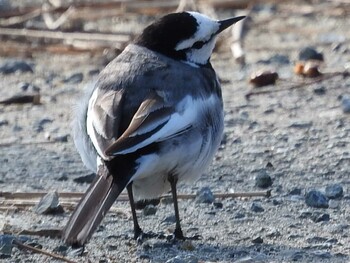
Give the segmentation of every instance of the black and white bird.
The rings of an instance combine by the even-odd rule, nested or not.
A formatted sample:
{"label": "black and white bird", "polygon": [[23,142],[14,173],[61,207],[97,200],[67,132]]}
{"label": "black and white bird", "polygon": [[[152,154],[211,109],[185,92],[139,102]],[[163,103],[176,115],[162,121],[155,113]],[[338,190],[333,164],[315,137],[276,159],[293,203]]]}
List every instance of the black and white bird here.
{"label": "black and white bird", "polygon": [[211,65],[210,59],[218,34],[245,17],[236,17],[218,21],[196,12],[183,12],[166,15],[144,29],[135,41],[131,44],[101,72],[91,89],[81,100],[77,116],[74,122],[74,136],[75,144],[86,166],[98,174],[81,200],[62,233],[63,241],[73,245],[85,245],[105,215],[122,191],[126,188],[129,196],[134,226],[134,238],[139,237],[143,233],[137,221],[134,200],[153,199],[170,190],[173,196],[176,221],[175,238],[183,239],[178,208],[176,187],[178,182],[192,181],[197,179],[209,165],[220,144],[224,126],[223,105],[220,85],[214,70]]}

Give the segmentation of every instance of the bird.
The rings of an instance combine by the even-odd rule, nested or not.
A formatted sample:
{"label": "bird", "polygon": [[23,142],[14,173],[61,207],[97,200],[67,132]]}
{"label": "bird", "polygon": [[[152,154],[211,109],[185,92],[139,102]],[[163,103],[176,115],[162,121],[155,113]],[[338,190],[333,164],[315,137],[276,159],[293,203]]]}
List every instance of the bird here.
{"label": "bird", "polygon": [[89,240],[114,202],[125,188],[127,191],[132,213],[135,239],[142,237],[144,233],[138,222],[135,207],[136,201],[155,199],[167,191],[172,193],[176,223],[173,235],[175,239],[186,239],[181,227],[177,196],[177,183],[196,181],[209,165],[220,145],[224,127],[224,113],[221,87],[217,76],[210,62],[218,34],[244,18],[244,15],[223,20],[216,20],[197,12],[188,11],[167,14],[149,25],[113,60],[101,71],[94,83],[89,86],[79,100],[73,124],[73,134],[74,142],[84,164],[97,175],[78,204],[62,231],[62,238],[65,243],[76,246],[84,246]]}

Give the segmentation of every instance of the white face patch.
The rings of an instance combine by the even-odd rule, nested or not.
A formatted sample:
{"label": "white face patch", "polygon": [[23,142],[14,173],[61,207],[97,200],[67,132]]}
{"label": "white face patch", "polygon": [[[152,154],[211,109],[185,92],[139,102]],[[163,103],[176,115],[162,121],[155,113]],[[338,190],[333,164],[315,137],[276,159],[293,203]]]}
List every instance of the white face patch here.
{"label": "white face patch", "polygon": [[177,44],[175,48],[177,51],[185,49],[192,47],[195,42],[199,41],[203,41],[205,42],[209,40],[212,35],[216,33],[219,29],[219,22],[211,19],[208,17],[202,14],[195,12],[187,12],[190,14],[196,19],[198,26],[196,33],[190,38],[182,41]]}

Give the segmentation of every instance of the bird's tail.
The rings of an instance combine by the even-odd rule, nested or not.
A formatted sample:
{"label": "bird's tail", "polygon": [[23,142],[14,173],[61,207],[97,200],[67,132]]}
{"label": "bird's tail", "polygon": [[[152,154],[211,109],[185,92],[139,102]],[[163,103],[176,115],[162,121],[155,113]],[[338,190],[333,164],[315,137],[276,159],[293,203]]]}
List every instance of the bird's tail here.
{"label": "bird's tail", "polygon": [[68,222],[62,233],[62,238],[64,242],[71,245],[82,246],[87,242],[102,220],[109,209],[126,186],[128,181],[117,182],[111,175],[102,176],[98,174],[80,201]]}

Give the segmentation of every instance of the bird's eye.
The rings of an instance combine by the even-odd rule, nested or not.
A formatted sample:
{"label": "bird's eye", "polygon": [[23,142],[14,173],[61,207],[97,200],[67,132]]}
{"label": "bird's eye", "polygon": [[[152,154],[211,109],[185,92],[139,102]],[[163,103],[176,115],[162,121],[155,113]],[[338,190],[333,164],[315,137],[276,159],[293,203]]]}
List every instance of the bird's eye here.
{"label": "bird's eye", "polygon": [[200,41],[198,41],[194,43],[192,47],[192,48],[197,49],[201,49],[205,43],[206,42]]}

